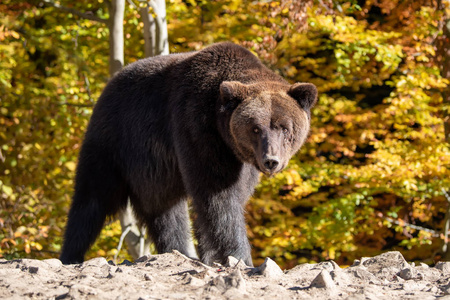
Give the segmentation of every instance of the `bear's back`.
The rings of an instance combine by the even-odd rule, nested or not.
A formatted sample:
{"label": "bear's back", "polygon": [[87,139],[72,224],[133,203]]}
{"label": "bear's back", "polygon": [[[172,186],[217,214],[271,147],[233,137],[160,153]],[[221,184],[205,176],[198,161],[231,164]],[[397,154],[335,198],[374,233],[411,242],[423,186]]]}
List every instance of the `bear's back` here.
{"label": "bear's back", "polygon": [[129,94],[150,94],[161,91],[160,96],[166,96],[179,89],[181,93],[189,93],[200,94],[211,97],[210,93],[217,95],[220,84],[224,81],[239,81],[243,83],[249,83],[262,81],[274,81],[286,83],[284,79],[263,65],[257,57],[244,47],[228,42],[223,42],[208,47],[199,51],[164,55],[142,59],[128,65],[124,68],[110,80],[104,94],[117,95],[124,94],[126,97],[113,97],[101,96],[100,101],[104,98],[111,98],[121,101],[137,100],[141,97],[130,97]]}
{"label": "bear's back", "polygon": [[176,70],[177,72],[173,74],[178,83],[180,80],[189,81],[196,93],[204,93],[208,91],[218,93],[220,84],[224,81],[239,81],[243,83],[250,83],[262,81],[273,81],[287,83],[284,79],[263,65],[259,59],[247,49],[241,46],[228,42],[218,43],[196,52],[182,60]]}

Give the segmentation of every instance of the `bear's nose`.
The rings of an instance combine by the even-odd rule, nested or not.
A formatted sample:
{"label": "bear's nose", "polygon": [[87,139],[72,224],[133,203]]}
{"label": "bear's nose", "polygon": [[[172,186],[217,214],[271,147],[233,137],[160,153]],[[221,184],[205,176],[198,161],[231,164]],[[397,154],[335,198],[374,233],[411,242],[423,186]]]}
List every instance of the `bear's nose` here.
{"label": "bear's nose", "polygon": [[273,171],[279,164],[279,160],[276,158],[267,158],[266,160],[265,158],[264,164],[265,168],[269,171]]}

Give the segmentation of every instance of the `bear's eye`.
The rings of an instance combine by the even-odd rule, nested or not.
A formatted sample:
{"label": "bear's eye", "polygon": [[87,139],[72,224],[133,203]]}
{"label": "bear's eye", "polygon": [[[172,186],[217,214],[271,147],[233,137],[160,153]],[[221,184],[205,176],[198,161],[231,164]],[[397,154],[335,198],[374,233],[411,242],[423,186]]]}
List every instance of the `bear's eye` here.
{"label": "bear's eye", "polygon": [[259,128],[255,127],[254,126],[253,131],[255,134],[259,134],[260,130]]}
{"label": "bear's eye", "polygon": [[283,132],[284,134],[288,134],[288,129],[284,127],[282,127]]}

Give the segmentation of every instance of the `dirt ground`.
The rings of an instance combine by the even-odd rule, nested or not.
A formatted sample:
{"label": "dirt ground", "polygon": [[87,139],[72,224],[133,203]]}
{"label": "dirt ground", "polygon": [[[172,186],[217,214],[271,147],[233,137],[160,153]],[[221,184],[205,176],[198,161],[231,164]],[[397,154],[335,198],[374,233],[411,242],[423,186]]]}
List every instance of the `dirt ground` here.
{"label": "dirt ground", "polygon": [[218,266],[210,267],[175,252],[168,254],[143,256],[134,263],[126,261],[118,266],[101,258],[96,258],[77,265],[62,265],[58,259],[43,260],[23,259],[9,261],[0,259],[0,299],[176,299],[391,299],[443,299],[450,300],[450,262],[439,263],[433,268],[424,264],[416,265],[406,262],[400,252],[388,252],[378,256],[358,260],[350,267],[343,269],[332,261],[315,264],[304,264],[283,272],[272,260],[268,259],[258,268],[249,268],[230,256],[228,266]]}

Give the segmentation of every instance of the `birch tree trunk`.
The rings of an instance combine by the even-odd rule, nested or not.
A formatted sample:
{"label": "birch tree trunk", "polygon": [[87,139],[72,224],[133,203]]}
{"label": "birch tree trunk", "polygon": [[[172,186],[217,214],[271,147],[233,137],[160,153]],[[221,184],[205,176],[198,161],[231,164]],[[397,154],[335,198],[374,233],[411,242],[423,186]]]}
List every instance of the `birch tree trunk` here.
{"label": "birch tree trunk", "polygon": [[140,8],[140,13],[144,26],[143,30],[144,44],[144,51],[145,57],[148,57],[155,56],[156,49],[155,44],[156,46],[156,40],[155,36],[156,30],[156,23],[153,17],[149,12],[149,8],[150,7],[146,6]]}
{"label": "birch tree trunk", "polygon": [[[438,1],[438,10],[443,11],[444,13],[444,18],[442,22],[442,36],[437,39],[437,53],[438,65],[440,65],[441,76],[446,79],[450,80],[450,16],[446,12],[445,4],[441,1]],[[443,235],[443,239],[441,247],[441,252],[445,261],[450,261],[449,233],[450,227],[450,196],[448,191],[448,187],[442,187],[442,191],[447,200],[447,206],[448,204],[442,235]],[[450,145],[450,115],[447,109],[443,114],[444,129],[445,135],[445,141]],[[448,107],[450,104],[450,86],[449,84],[442,93],[443,102]]]}
{"label": "birch tree trunk", "polygon": [[[166,16],[166,5],[164,0],[151,0],[147,2],[147,6],[140,8],[141,17],[143,21],[144,25],[143,33],[145,42],[145,57],[160,55],[165,55],[169,54],[168,35]],[[155,15],[155,18],[149,11],[150,6],[152,8]]]}
{"label": "birch tree trunk", "polygon": [[[441,72],[442,77],[450,80],[450,17],[446,17],[448,18],[444,21],[443,30],[443,35],[438,51],[440,56],[442,57]],[[450,115],[447,110],[444,116],[445,139],[447,143],[450,143]],[[446,86],[448,87],[442,93],[443,98],[443,102],[448,105],[450,105],[450,86]]]}
{"label": "birch tree trunk", "polygon": [[[444,21],[443,28],[443,35],[441,40],[438,45],[438,54],[441,59],[441,74],[443,78],[450,80],[450,17]],[[443,257],[444,261],[450,261],[450,247],[448,246],[449,242],[450,218],[450,199],[448,191],[448,187],[446,188],[443,187],[443,192],[448,202],[448,206],[444,226],[444,231],[443,233],[444,239],[442,247]],[[450,115],[447,109],[444,115],[444,121],[445,141],[450,145]],[[443,101],[447,106],[450,105],[450,86],[446,86],[448,87],[442,92]]]}
{"label": "birch tree trunk", "polygon": [[109,43],[110,47],[109,68],[110,78],[123,67],[124,63],[124,45],[123,24],[124,16],[125,0],[112,0],[109,4],[109,9],[110,15],[108,24],[109,30]]}

